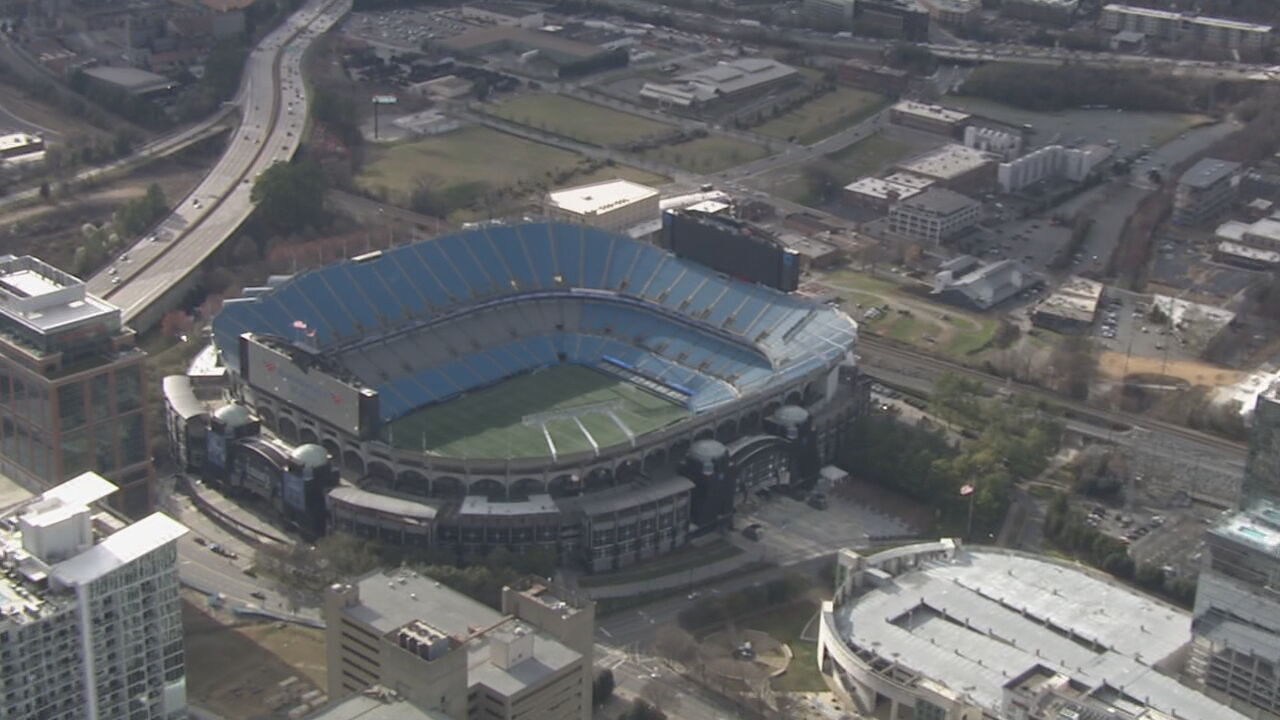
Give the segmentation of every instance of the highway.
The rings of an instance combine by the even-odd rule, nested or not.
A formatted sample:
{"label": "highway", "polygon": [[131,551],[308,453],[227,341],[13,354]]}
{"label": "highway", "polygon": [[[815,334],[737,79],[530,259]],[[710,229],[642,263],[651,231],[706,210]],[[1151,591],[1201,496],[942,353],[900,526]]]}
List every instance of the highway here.
{"label": "highway", "polygon": [[235,103],[242,108],[242,120],[219,163],[153,232],[120,256],[119,260],[88,280],[89,291],[121,307],[125,320],[141,330],[158,319],[158,313],[143,314],[182,282],[242,224],[252,210],[250,195],[253,179],[276,162],[288,161],[298,149],[305,123],[307,97],[301,77],[302,55],[313,40],[326,31],[350,9],[350,0],[311,0],[261,42],[250,55]]}
{"label": "highway", "polygon": [[[171,155],[217,134],[231,127],[230,106],[226,106],[213,115],[192,126],[173,134],[159,138],[139,148],[128,156],[103,165],[83,169],[70,178],[66,182],[79,183],[102,180],[117,173],[134,168],[148,161]],[[39,185],[0,197],[0,209],[33,201],[39,197]]]}

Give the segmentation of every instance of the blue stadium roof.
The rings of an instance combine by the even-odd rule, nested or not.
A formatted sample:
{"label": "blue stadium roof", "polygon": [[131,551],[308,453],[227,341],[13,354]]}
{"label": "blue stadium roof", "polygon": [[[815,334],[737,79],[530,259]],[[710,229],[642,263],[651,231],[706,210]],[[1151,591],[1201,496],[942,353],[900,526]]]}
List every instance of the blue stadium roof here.
{"label": "blue stadium roof", "polygon": [[[469,230],[375,253],[303,273],[250,296],[227,301],[213,323],[214,339],[228,366],[238,367],[238,337],[243,333],[273,335],[312,346],[343,361],[361,381],[383,394],[384,420],[532,367],[565,362],[610,366],[685,395],[690,409],[703,410],[837,362],[854,347],[856,324],[838,309],[761,286],[738,281],[661,249],[605,230],[561,223],[526,223]],[[538,324],[552,313],[531,310],[508,335],[461,331],[470,340],[466,352],[433,359],[432,347],[448,342],[408,344],[406,340],[500,312],[513,314],[516,301],[525,307],[569,302],[574,308],[571,323]]]}

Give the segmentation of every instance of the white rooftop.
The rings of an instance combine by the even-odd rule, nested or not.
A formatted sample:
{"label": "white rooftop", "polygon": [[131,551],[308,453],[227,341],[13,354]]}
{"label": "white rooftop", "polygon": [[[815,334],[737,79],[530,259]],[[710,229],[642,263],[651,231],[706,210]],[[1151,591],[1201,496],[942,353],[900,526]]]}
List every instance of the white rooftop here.
{"label": "white rooftop", "polygon": [[898,165],[898,169],[927,177],[946,180],[957,177],[993,162],[995,157],[989,153],[957,144],[948,144]]}
{"label": "white rooftop", "polygon": [[898,112],[918,116],[950,123],[957,123],[962,122],[970,118],[972,114],[935,105],[908,100],[897,102],[891,110]]}
{"label": "white rooftop", "polygon": [[865,650],[873,651],[962,695],[995,714],[1000,714],[1004,684],[1040,663],[1094,688],[1106,684],[1146,701],[1151,707],[1187,720],[1244,720],[1244,716],[1158,672],[1153,665],[1181,648],[1190,638],[1190,615],[1095,575],[1055,561],[1001,551],[959,551],[954,562],[927,562],[838,607],[836,619],[840,635]]}
{"label": "white rooftop", "polygon": [[0,135],[0,151],[17,149],[41,143],[42,139],[38,136],[25,133],[12,133],[8,134]]}
{"label": "white rooftop", "polygon": [[1272,31],[1272,26],[1222,18],[1198,16],[1192,13],[1183,13],[1159,9],[1118,4],[1108,4],[1102,9],[1106,11],[1134,15],[1140,15],[1163,20],[1176,21],[1185,21],[1200,24],[1252,32],[1259,32],[1266,33]]}
{"label": "white rooftop", "polygon": [[109,536],[85,552],[54,566],[51,577],[65,586],[75,586],[90,582],[176,540],[188,532],[186,527],[163,513],[156,512]]}
{"label": "white rooftop", "polygon": [[892,182],[887,179],[872,177],[864,177],[844,187],[845,191],[878,199],[887,200],[892,192],[896,200],[904,200],[920,193],[920,189],[902,184]]}
{"label": "white rooftop", "polygon": [[659,194],[656,189],[624,179],[617,179],[549,192],[548,199],[551,204],[567,212],[588,216],[607,212],[655,197]]}
{"label": "white rooftop", "polygon": [[87,293],[84,283],[77,278],[32,256],[7,256],[0,256],[0,312],[40,333],[50,332],[66,326],[86,322],[101,316],[119,315],[118,308]]}
{"label": "white rooftop", "polygon": [[56,500],[66,504],[76,504],[87,506],[102,499],[115,492],[119,487],[94,472],[85,472],[43,492],[41,497],[46,500]]}

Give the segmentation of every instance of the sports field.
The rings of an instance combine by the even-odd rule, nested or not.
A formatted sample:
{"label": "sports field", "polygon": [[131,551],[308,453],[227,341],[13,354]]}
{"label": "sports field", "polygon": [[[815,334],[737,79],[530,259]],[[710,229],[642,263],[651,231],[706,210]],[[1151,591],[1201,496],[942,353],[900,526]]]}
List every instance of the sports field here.
{"label": "sports field", "polygon": [[416,411],[390,424],[383,432],[383,440],[403,449],[417,449],[445,456],[467,458],[518,458],[550,456],[552,443],[558,456],[592,450],[593,444],[601,449],[628,441],[628,431],[637,437],[688,416],[688,410],[624,381],[586,367],[566,365],[535,371],[470,394]]}

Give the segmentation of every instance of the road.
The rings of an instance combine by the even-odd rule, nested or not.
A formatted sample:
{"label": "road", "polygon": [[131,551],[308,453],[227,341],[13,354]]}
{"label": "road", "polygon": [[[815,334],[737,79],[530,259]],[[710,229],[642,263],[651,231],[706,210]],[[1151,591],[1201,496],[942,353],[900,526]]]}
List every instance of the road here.
{"label": "road", "polygon": [[[157,229],[88,281],[89,291],[121,307],[125,320],[141,330],[157,317],[142,314],[184,280],[241,225],[253,209],[250,197],[252,179],[276,162],[290,160],[300,143],[305,120],[307,98],[301,76],[301,60],[308,45],[350,10],[350,0],[311,0],[263,40],[250,55],[236,102],[242,109],[242,121],[222,158],[195,190],[182,200],[172,214],[160,223]],[[113,266],[118,274],[109,273]]]}
{"label": "road", "polygon": [[927,44],[918,45],[942,59],[977,62],[1009,62],[1051,65],[1069,64],[1107,69],[1138,69],[1163,71],[1175,76],[1222,80],[1280,81],[1280,66],[1243,63],[1201,61],[1108,52],[1094,52],[1024,45],[1000,45],[969,43],[962,45]]}
{"label": "road", "polygon": [[[272,581],[245,573],[254,564],[255,550],[253,546],[226,530],[197,508],[188,496],[174,492],[173,479],[162,481],[161,493],[163,510],[188,527],[191,531],[178,541],[179,573],[181,580],[190,587],[205,592],[217,592],[223,595],[227,604],[235,606],[257,606],[281,613],[288,613],[290,608],[284,595],[276,591]],[[296,613],[299,617],[314,620],[320,619],[319,607],[299,607]],[[210,543],[216,543],[236,555],[234,559],[214,553],[209,547]],[[233,502],[210,492],[208,496],[215,497],[228,504]]]}
{"label": "road", "polygon": [[[233,126],[230,116],[231,106],[225,106],[212,116],[184,130],[155,140],[141,147],[128,156],[104,165],[83,169],[65,182],[78,183],[99,181],[116,174],[136,167],[148,161],[168,156],[218,134]],[[0,210],[33,201],[39,197],[39,185],[0,196]],[[0,112],[0,124],[4,120]]]}

